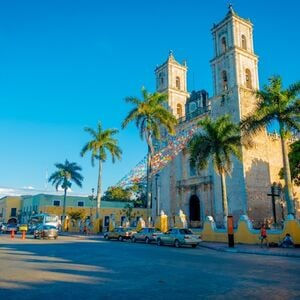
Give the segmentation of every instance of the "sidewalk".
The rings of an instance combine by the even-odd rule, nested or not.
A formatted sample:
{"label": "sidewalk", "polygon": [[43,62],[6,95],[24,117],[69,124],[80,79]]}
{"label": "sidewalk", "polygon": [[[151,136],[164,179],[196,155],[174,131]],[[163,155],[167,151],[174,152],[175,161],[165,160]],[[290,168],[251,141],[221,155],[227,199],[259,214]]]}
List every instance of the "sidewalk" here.
{"label": "sidewalk", "polygon": [[295,257],[300,258],[300,248],[285,248],[277,247],[267,248],[265,245],[262,249],[259,245],[237,244],[232,248],[228,247],[228,244],[224,243],[206,242],[201,242],[199,246],[202,247],[215,250],[218,251],[224,252],[239,253],[251,254],[260,255],[283,256],[290,257]]}
{"label": "sidewalk", "polygon": [[[243,244],[237,244],[232,248],[228,247],[228,243],[206,242],[200,242],[199,247],[211,249],[217,251],[223,252],[238,253],[250,254],[261,255],[282,256],[300,258],[300,248],[288,248],[274,247],[268,248],[264,245],[262,249],[259,244],[255,245]],[[75,233],[63,232],[59,235],[66,236],[71,236],[76,237],[79,239],[103,239],[103,233],[97,234],[84,235],[81,233]]]}

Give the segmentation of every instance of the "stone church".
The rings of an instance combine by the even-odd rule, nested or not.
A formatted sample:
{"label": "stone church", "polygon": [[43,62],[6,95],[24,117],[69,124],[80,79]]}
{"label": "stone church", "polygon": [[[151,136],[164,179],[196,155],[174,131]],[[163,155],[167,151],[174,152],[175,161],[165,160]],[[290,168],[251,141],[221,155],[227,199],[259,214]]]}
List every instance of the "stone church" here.
{"label": "stone church", "polygon": [[[192,126],[195,126],[200,119],[207,115],[214,119],[224,114],[230,114],[233,121],[238,123],[241,118],[253,110],[256,99],[253,92],[259,88],[258,69],[258,56],[254,53],[253,40],[253,25],[249,20],[239,17],[230,5],[228,12],[222,21],[213,25],[212,32],[214,49],[213,58],[210,62],[213,76],[213,96],[209,98],[205,90],[189,93],[187,89],[187,65],[176,61],[171,52],[166,62],[155,69],[157,91],[167,93],[169,107],[178,120],[177,134]],[[159,215],[162,211],[172,219],[182,210],[186,216],[191,227],[200,227],[207,216],[213,216],[218,225],[223,223],[223,213],[221,197],[221,180],[212,167],[198,173],[189,166],[189,155],[187,149],[183,149],[180,153],[153,177],[152,188],[152,217]],[[268,195],[274,182],[281,183],[278,174],[283,164],[280,140],[276,135],[269,135],[266,131],[255,138],[255,146],[250,149],[242,148],[242,161],[233,160],[234,164],[232,175],[226,179],[229,214],[233,215],[236,223],[241,215],[248,215],[251,220],[258,223],[268,219],[274,219],[271,199]],[[277,221],[282,220],[286,214],[286,207],[283,198],[277,197],[275,203],[275,214]],[[295,196],[296,213],[299,217],[299,197]],[[158,150],[165,145],[161,142],[156,145]]]}

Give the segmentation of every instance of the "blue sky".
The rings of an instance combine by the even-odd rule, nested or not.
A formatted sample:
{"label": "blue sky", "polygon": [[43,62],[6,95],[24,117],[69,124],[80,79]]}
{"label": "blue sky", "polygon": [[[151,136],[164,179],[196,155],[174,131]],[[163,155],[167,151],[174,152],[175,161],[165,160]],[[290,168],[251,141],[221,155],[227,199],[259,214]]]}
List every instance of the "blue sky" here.
{"label": "blue sky", "polygon": [[[55,170],[54,163],[67,159],[78,163],[83,169],[84,181],[82,190],[73,186],[73,192],[87,194],[96,186],[97,168],[91,166],[89,156],[81,158],[79,153],[84,143],[89,140],[89,135],[82,129],[86,126],[95,127],[100,120],[105,128],[118,128],[131,107],[123,100],[127,96],[139,96],[142,85],[152,92],[155,88],[154,68],[165,61],[171,48],[176,59],[181,62],[186,59],[189,68],[188,75],[189,92],[193,89],[205,89],[212,95],[212,77],[209,62],[213,55],[211,32],[212,24],[220,21],[227,12],[228,1],[222,0],[201,1],[197,0],[153,0],[69,1],[11,0],[0,2],[0,138],[1,144],[0,167],[0,195],[17,192],[26,193],[28,187],[40,190],[55,191],[50,185],[46,186],[46,174],[51,174]],[[299,32],[299,20],[300,2],[296,0],[276,1],[256,0],[248,1],[237,0],[231,1],[235,10],[241,17],[250,18],[254,25],[254,49],[259,58],[259,73],[261,85],[267,82],[267,78],[274,74],[281,74],[286,85],[299,80],[299,55],[300,51]],[[123,160],[114,164],[106,161],[103,172],[103,189],[115,183],[143,158],[146,152],[145,143],[140,140],[136,129],[133,125],[121,131],[118,136],[123,153]]]}

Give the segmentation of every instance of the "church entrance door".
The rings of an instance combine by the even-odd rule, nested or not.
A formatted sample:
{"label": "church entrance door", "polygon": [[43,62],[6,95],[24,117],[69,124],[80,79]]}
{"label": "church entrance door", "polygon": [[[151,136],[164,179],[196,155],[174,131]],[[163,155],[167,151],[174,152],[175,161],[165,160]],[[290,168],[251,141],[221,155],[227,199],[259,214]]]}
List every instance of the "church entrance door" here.
{"label": "church entrance door", "polygon": [[190,214],[189,213],[190,223],[190,227],[194,228],[199,227],[200,227],[200,201],[197,195],[192,195],[190,198],[189,204],[189,208]]}

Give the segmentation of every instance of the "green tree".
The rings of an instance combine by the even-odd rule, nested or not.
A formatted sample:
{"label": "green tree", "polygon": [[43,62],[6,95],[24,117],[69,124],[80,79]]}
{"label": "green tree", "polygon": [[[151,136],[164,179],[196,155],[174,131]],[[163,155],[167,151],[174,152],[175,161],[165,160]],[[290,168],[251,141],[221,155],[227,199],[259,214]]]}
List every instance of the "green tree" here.
{"label": "green tree", "polygon": [[[300,186],[300,140],[298,140],[290,145],[290,151],[288,155],[289,159],[290,166],[291,172],[291,178],[297,186]],[[283,179],[284,179],[284,171],[282,168],[280,171],[280,178]]]}
{"label": "green tree", "polygon": [[71,220],[77,221],[83,219],[84,217],[84,212],[82,211],[78,210],[76,211],[72,211],[68,214]]}
{"label": "green tree", "polygon": [[127,188],[123,188],[118,186],[112,186],[107,189],[103,197],[102,196],[102,200],[109,201],[119,201],[126,202],[131,200],[132,194],[131,190]]}
{"label": "green tree", "polygon": [[175,134],[175,126],[177,123],[175,116],[166,108],[167,100],[167,94],[163,93],[158,93],[156,92],[152,94],[147,92],[145,88],[142,88],[142,100],[134,97],[128,97],[124,100],[135,106],[129,113],[122,123],[123,130],[130,122],[134,122],[138,128],[141,139],[145,139],[148,147],[147,162],[147,185],[146,189],[147,207],[151,208],[151,179],[152,173],[151,166],[152,158],[154,153],[153,138],[160,140],[161,136],[160,132],[162,128],[166,129],[169,134]]}
{"label": "green tree", "polygon": [[136,214],[133,210],[134,208],[134,204],[132,201],[131,203],[127,203],[122,211],[122,212],[127,218],[129,222],[130,224],[132,219],[133,218],[137,215]]}
{"label": "green tree", "polygon": [[56,163],[55,166],[58,170],[53,173],[49,178],[49,182],[51,182],[53,186],[54,184],[57,191],[60,186],[64,191],[63,206],[63,225],[64,225],[66,214],[66,197],[68,188],[70,188],[72,184],[72,180],[77,186],[82,187],[83,176],[79,172],[83,169],[74,162],[69,162],[67,159],[64,164],[60,163]]}
{"label": "green tree", "polygon": [[91,152],[91,162],[94,167],[94,160],[99,159],[98,183],[97,184],[97,201],[96,218],[99,218],[100,213],[100,209],[102,186],[102,163],[106,161],[107,157],[107,151],[111,155],[113,164],[116,159],[121,159],[122,150],[118,145],[118,140],[112,137],[119,132],[117,129],[108,129],[104,130],[100,122],[98,124],[97,130],[87,127],[84,130],[92,135],[92,140],[86,143],[82,149],[80,154],[83,156],[89,151]]}
{"label": "green tree", "polygon": [[226,185],[226,175],[230,175],[233,167],[232,158],[234,156],[240,160],[241,158],[241,139],[239,126],[232,122],[229,115],[224,115],[214,121],[206,117],[205,119],[199,121],[198,125],[202,128],[201,132],[195,135],[188,144],[188,148],[190,155],[190,163],[191,167],[195,167],[199,170],[207,169],[210,158],[212,160],[214,168],[218,175],[220,175],[221,179],[222,198],[223,212],[224,216],[228,216],[228,209]]}
{"label": "green tree", "polygon": [[278,122],[283,159],[283,164],[285,187],[285,197],[287,205],[288,214],[295,215],[294,203],[292,193],[292,185],[290,167],[288,156],[288,150],[286,141],[289,133],[292,132],[300,132],[300,100],[296,98],[300,92],[300,82],[290,85],[287,89],[283,89],[282,84],[282,79],[278,76],[274,76],[269,79],[269,85],[265,85],[262,90],[256,92],[257,98],[257,104],[254,111],[242,119],[241,124],[242,134],[246,137],[253,138],[254,135],[264,130],[268,126]]}

